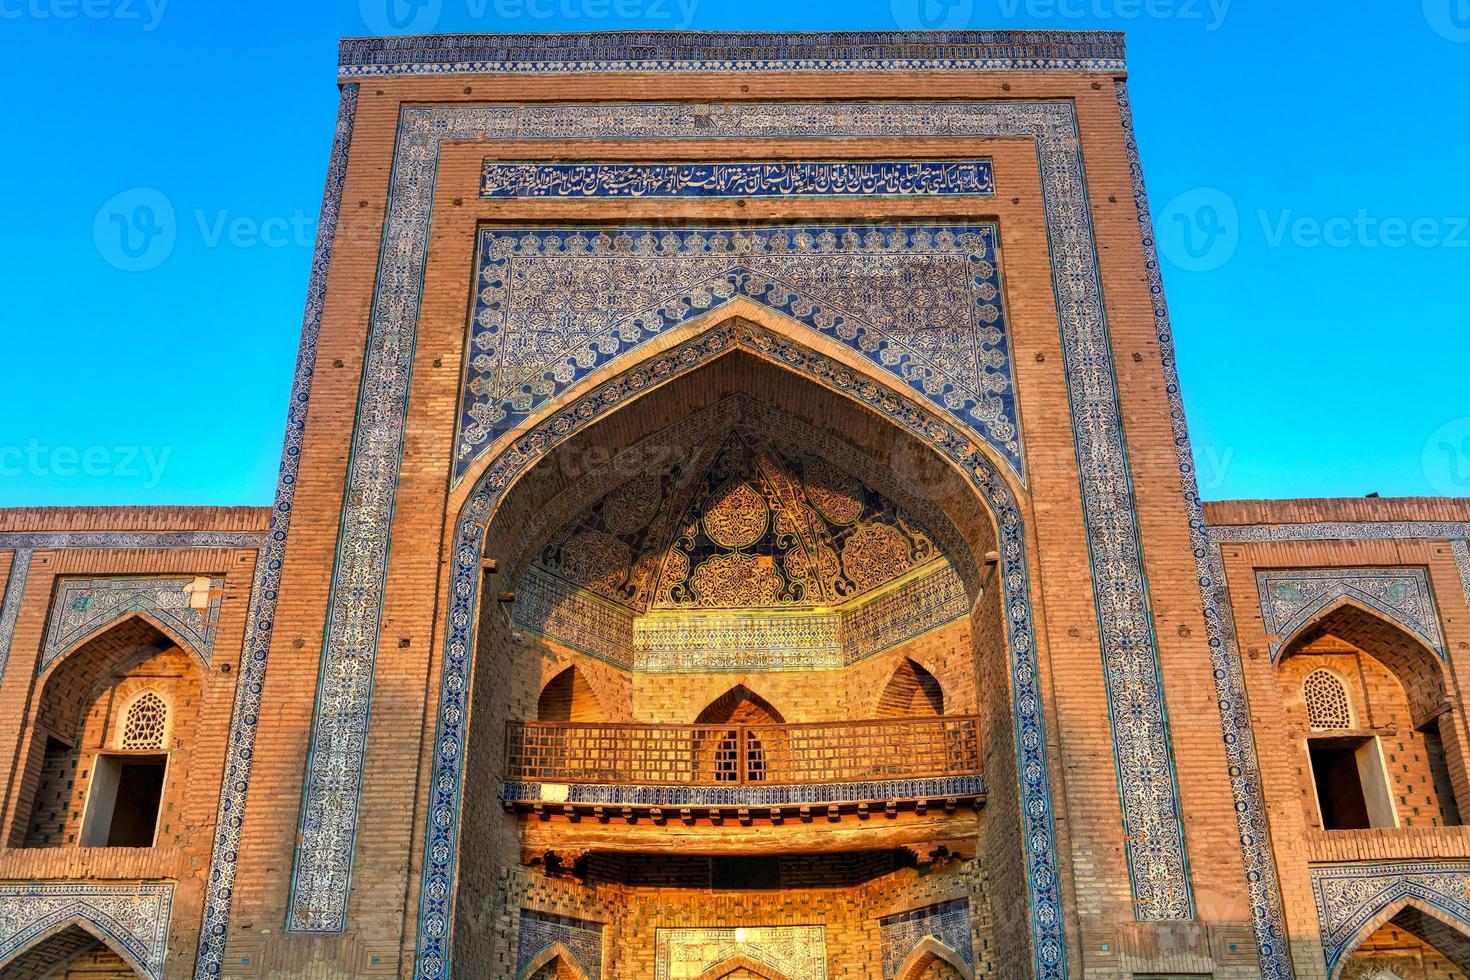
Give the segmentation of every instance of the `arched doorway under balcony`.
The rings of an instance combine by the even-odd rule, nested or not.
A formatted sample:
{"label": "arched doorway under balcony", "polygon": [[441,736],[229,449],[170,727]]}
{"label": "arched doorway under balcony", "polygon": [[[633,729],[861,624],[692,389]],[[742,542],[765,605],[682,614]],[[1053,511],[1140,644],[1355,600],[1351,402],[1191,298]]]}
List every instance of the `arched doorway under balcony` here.
{"label": "arched doorway under balcony", "polygon": [[[1017,840],[1051,840],[1051,805],[1032,630],[1025,532],[1014,489],[987,456],[906,396],[761,326],[735,322],[667,352],[649,377],[615,379],[584,396],[597,422],[545,440],[528,432],[513,470],[492,463],[465,503],[456,537],[457,568],[474,567],[451,610],[437,746],[465,737],[465,750],[441,758],[453,771],[462,757],[472,769],[463,798],[431,799],[424,895],[453,895],[458,885],[437,854],[457,854],[458,881],[487,882],[542,847],[526,834],[571,826],[586,831],[596,873],[627,874],[631,857],[616,839],[645,829],[644,842],[672,838],[665,826],[720,827],[703,845],[787,825],[815,835],[828,823],[884,813],[884,803],[850,799],[798,773],[773,796],[730,796],[726,788],[661,782],[695,751],[688,720],[737,683],[779,704],[791,758],[838,760],[868,781],[902,782],[906,773],[966,773],[954,785],[979,785],[979,758],[987,758],[985,808],[1012,814],[989,830],[964,793],[899,800],[907,819],[865,823],[883,833],[945,819],[971,823],[959,860],[980,859],[1029,881],[1058,854],[1055,847],[1021,849]],[[902,719],[905,733],[931,727],[917,743],[870,748],[886,719],[873,718],[873,703],[894,670],[873,678],[868,659],[893,652],[872,629],[872,607],[905,588],[949,587],[925,578],[933,573],[957,585],[957,610],[945,638],[970,676],[1008,677],[1011,683],[982,685],[948,715]],[[604,740],[595,766],[529,782],[504,777],[527,751],[546,656],[567,657],[598,671],[608,717],[639,720],[587,727],[579,737]],[[756,892],[776,892],[812,873],[810,864],[770,852],[771,872],[746,875]],[[485,962],[507,938],[484,930],[460,929],[452,953],[466,962]],[[710,880],[707,852],[683,846],[679,864],[662,858],[661,880]],[[1026,949],[1028,924],[1008,921],[995,941]],[[886,863],[853,863],[853,881],[900,866],[876,843]],[[618,783],[605,777],[607,753],[637,762]],[[719,648],[727,662],[701,660],[712,636],[732,633],[740,638]],[[640,546],[654,535],[679,544],[645,559]],[[475,828],[477,848],[453,850],[462,826]],[[831,561],[808,545],[841,537]],[[760,616],[713,596],[766,604]],[[503,823],[506,808],[529,817],[534,804],[536,821]],[[706,502],[697,521],[681,520],[695,499]],[[562,512],[553,505],[566,494],[585,505]],[[600,485],[589,477],[604,467],[620,478]],[[472,648],[455,623],[477,623]],[[923,860],[957,851],[924,845]],[[646,594],[651,605],[645,613],[627,603]],[[1063,921],[1057,909],[1034,929]],[[480,582],[482,557],[495,568]],[[468,716],[467,737],[453,726]]]}

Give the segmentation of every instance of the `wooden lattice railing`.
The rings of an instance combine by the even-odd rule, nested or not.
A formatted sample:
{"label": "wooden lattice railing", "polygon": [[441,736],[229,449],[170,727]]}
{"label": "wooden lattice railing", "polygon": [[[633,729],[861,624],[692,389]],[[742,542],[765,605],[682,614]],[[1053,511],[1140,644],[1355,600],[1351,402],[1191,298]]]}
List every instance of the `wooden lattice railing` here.
{"label": "wooden lattice railing", "polygon": [[788,725],[660,725],[511,722],[507,730],[507,780],[523,782],[658,785],[715,785],[816,783],[915,778],[977,774],[981,772],[980,724],[977,716],[950,716]]}

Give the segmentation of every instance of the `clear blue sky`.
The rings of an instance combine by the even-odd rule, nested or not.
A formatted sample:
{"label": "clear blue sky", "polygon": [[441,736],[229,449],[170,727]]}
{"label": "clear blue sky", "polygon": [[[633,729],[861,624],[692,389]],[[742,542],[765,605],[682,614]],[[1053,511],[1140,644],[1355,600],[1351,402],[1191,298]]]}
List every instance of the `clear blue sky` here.
{"label": "clear blue sky", "polygon": [[[1382,4],[1275,3],[1247,0],[865,0],[835,4],[715,0],[422,0],[397,9],[399,24],[434,31],[547,31],[651,27],[709,29],[1104,28],[1128,31],[1135,115],[1161,240],[1193,436],[1206,497],[1470,493],[1470,0],[1398,0]],[[0,182],[0,284],[9,371],[0,392],[0,504],[265,503],[272,495],[316,214],[336,106],[335,39],[389,28],[387,1],[223,4],[204,0],[0,0],[0,72],[6,179]],[[130,210],[151,202],[161,223],[173,212],[171,251],[128,257],[107,225],[121,193]]]}

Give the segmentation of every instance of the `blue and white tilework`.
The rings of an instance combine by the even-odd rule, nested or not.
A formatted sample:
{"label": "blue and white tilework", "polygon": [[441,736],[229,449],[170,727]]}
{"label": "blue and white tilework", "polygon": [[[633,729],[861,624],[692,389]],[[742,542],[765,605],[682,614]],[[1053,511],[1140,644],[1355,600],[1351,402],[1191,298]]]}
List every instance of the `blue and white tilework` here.
{"label": "blue and white tilework", "polygon": [[392,75],[674,72],[796,72],[1023,71],[1120,73],[1126,71],[1124,35],[1112,32],[962,31],[806,32],[799,33],[628,31],[586,34],[498,34],[421,36],[347,39],[340,44],[339,75],[345,79]]}
{"label": "blue and white tilework", "polygon": [[169,882],[108,883],[65,882],[0,882],[0,974],[8,961],[43,938],[73,924],[81,924],[105,939],[108,944],[144,970],[149,980],[161,980],[167,948],[167,935],[174,885]]}
{"label": "blue and white tilework", "polygon": [[893,980],[909,955],[925,938],[932,937],[950,949],[974,971],[975,967],[969,900],[962,898],[879,918],[884,980]]}
{"label": "blue and white tilework", "polygon": [[191,588],[196,584],[196,576],[117,576],[95,577],[65,576],[57,578],[37,672],[43,672],[55,661],[114,624],[136,613],[152,619],[207,666],[212,659],[224,582],[221,576],[200,576],[209,582],[205,608],[193,608]]}
{"label": "blue and white tilework", "polygon": [[1257,573],[1258,588],[1271,658],[1276,660],[1284,646],[1308,624],[1343,600],[1353,601],[1397,623],[1443,659],[1447,658],[1432,590],[1424,567],[1352,568],[1265,570]]}
{"label": "blue and white tilework", "polygon": [[[581,139],[784,139],[877,136],[896,138],[922,136],[1029,138],[1037,147],[1091,555],[1131,875],[1139,914],[1144,919],[1187,919],[1194,913],[1153,626],[1138,537],[1127,461],[1074,106],[1070,101],[961,103],[772,103],[599,105],[408,106],[401,111],[394,174],[371,324],[336,570],[337,595],[332,604],[324,653],[314,754],[307,775],[307,814],[330,814],[330,819],[306,821],[298,854],[292,921],[300,929],[302,909],[325,928],[340,928],[346,917],[346,867],[350,867],[362,778],[360,733],[366,728],[389,533],[402,440],[438,148],[444,140],[526,140],[576,133]],[[1060,921],[1040,923],[1058,942],[1037,941],[1039,960],[1060,953]],[[437,874],[432,832],[426,876]]]}
{"label": "blue and white tilework", "polygon": [[301,336],[288,405],[283,451],[269,530],[256,564],[226,756],[195,972],[195,980],[209,980],[221,974],[261,700],[298,473],[318,337],[358,97],[356,84],[342,87],[311,268]]}
{"label": "blue and white tilework", "polygon": [[995,225],[844,225],[816,224],[726,227],[627,225],[556,228],[495,226],[480,231],[478,270],[454,474],[461,479],[485,449],[589,373],[680,324],[743,297],[774,309],[851,348],[986,438],[1017,473],[1021,473],[1021,444],[1008,340],[1002,306]]}
{"label": "blue and white tilework", "polygon": [[9,572],[4,587],[4,592],[0,594],[0,683],[3,681],[23,597],[33,551],[22,548],[13,551]]}
{"label": "blue and white tilework", "polygon": [[994,515],[999,530],[999,574],[1007,622],[1024,851],[1037,977],[1047,980],[1068,976],[1047,745],[1038,672],[1023,519],[1012,490],[994,462],[974,442],[914,398],[856,377],[847,368],[797,343],[753,325],[731,319],[597,386],[518,437],[478,478],[458,517],[452,546],[450,595],[442,670],[419,914],[416,977],[446,977],[453,912],[467,718],[482,550],[487,528],[500,500],[516,479],[557,445],[623,405],[656,381],[668,381],[739,349],[748,352],[857,402],[923,441],[963,472]]}
{"label": "blue and white tilework", "polygon": [[520,913],[517,945],[516,976],[523,976],[532,962],[546,950],[559,944],[574,958],[589,980],[600,980],[602,971],[603,924],[595,922],[524,909]]}
{"label": "blue and white tilework", "polygon": [[991,160],[960,161],[857,161],[633,163],[543,163],[487,160],[483,166],[481,196],[487,199],[613,199],[839,197],[913,196],[925,197],[990,196],[995,193]]}
{"label": "blue and white tilework", "polygon": [[1115,89],[1122,121],[1145,262],[1165,380],[1165,388],[1204,612],[1210,657],[1228,764],[1260,970],[1263,980],[1291,980],[1294,976],[1283,919],[1279,883],[1271,848],[1249,711],[1221,555],[1207,529],[1184,409],[1171,322],[1163,287],[1161,267],[1126,84],[1118,82]]}
{"label": "blue and white tilework", "polygon": [[985,790],[981,775],[969,775],[863,782],[721,786],[639,785],[627,784],[548,784],[510,781],[502,785],[501,798],[504,803],[557,802],[593,805],[679,807],[756,807],[840,804],[876,800],[937,800],[984,797]]}
{"label": "blue and white tilework", "polygon": [[1391,913],[1409,902],[1436,909],[1470,933],[1470,861],[1426,861],[1418,862],[1376,862],[1311,866],[1310,873],[1328,976],[1335,976],[1340,962],[1363,938],[1362,933],[1385,913]]}

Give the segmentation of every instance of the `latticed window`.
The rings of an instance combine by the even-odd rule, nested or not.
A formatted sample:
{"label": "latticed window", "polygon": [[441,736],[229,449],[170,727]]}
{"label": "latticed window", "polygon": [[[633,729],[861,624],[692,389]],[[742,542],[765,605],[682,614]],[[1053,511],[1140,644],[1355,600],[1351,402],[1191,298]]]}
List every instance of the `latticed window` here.
{"label": "latticed window", "polygon": [[134,699],[127,708],[124,715],[119,740],[119,748],[125,750],[164,749],[167,734],[168,706],[164,699],[154,692],[148,691]]}
{"label": "latticed window", "polygon": [[1352,728],[1352,716],[1348,694],[1342,681],[1336,674],[1326,669],[1320,668],[1311,672],[1303,682],[1303,692],[1306,705],[1309,725],[1313,730]]}

